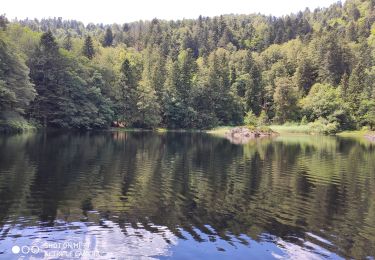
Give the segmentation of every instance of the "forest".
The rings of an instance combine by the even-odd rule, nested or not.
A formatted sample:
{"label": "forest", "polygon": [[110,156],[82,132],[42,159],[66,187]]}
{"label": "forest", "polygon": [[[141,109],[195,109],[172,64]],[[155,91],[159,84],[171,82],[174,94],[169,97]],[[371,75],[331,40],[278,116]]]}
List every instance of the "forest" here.
{"label": "forest", "polygon": [[122,24],[84,24],[78,21],[59,18],[14,20],[9,21],[4,13],[0,18],[0,128],[48,127],[74,129],[97,129],[108,128],[115,120],[128,128],[209,129],[217,126],[240,125],[254,121],[259,125],[294,123],[322,128],[327,133],[364,128],[375,129],[375,0],[348,0],[343,3],[339,2],[327,8],[309,9],[282,17],[274,17],[257,14],[241,15],[227,15],[170,21],[156,19]]}

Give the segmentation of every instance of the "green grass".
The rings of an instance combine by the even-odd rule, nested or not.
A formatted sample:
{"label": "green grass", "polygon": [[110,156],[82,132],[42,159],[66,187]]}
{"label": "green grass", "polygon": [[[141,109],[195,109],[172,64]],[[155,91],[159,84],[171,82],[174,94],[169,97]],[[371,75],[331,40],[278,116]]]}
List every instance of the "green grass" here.
{"label": "green grass", "polygon": [[130,132],[139,132],[148,131],[152,131],[151,129],[135,128],[120,128],[112,127],[111,126],[110,131],[115,131]]}
{"label": "green grass", "polygon": [[294,124],[296,125],[290,124],[285,124],[283,125],[270,125],[270,128],[274,131],[280,134],[309,134],[314,133],[314,130],[308,125],[300,125]]}
{"label": "green grass", "polygon": [[231,126],[220,126],[222,127],[217,127],[210,130],[207,130],[206,133],[207,133],[219,136],[224,136],[225,134],[226,133],[233,128],[235,127]]}
{"label": "green grass", "polygon": [[[288,123],[283,125],[271,125],[263,130],[266,131],[269,127],[273,131],[283,136],[295,136],[318,135],[326,135],[321,128],[315,126],[317,125],[312,123],[304,125],[300,125],[296,123],[295,124],[291,123]],[[342,137],[354,138],[362,142],[367,143],[369,142],[364,138],[366,135],[375,135],[375,131],[371,131],[364,129],[363,130],[345,131],[337,133],[335,134]],[[225,133],[226,133],[235,127],[233,126],[220,126],[222,127],[217,127],[205,132],[219,137],[224,137]],[[259,131],[262,131],[262,127],[260,127]]]}
{"label": "green grass", "polygon": [[363,137],[368,134],[370,134],[375,135],[375,132],[372,132],[368,130],[357,130],[353,131],[344,131],[337,134],[338,136],[345,137]]}

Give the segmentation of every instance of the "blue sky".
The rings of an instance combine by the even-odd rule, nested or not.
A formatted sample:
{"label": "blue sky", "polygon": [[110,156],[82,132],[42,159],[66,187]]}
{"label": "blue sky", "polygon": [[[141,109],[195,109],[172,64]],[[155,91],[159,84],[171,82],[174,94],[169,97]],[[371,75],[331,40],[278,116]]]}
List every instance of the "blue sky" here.
{"label": "blue sky", "polygon": [[66,0],[62,1],[44,0],[2,0],[0,13],[5,13],[8,18],[12,19],[16,17],[20,19],[27,18],[63,17],[65,19],[73,19],[82,21],[86,23],[92,22],[97,23],[121,23],[139,20],[149,20],[155,17],[168,20],[172,19],[197,18],[200,14],[204,16],[213,16],[223,14],[244,14],[255,13],[270,14],[278,16],[287,14],[303,10],[307,7],[311,9],[318,7],[326,7],[338,0],[130,0]]}

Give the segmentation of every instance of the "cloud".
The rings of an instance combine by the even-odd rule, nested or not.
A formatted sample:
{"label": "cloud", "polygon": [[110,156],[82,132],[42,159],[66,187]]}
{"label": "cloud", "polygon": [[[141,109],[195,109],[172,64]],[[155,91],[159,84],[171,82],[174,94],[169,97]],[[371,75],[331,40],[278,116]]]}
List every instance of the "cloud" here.
{"label": "cloud", "polygon": [[311,9],[318,7],[326,7],[337,1],[335,0],[316,0],[312,1],[304,0],[290,0],[286,1],[274,0],[191,0],[140,0],[136,1],[112,0],[96,0],[86,1],[68,0],[64,1],[36,0],[32,1],[26,0],[7,0],[2,2],[2,12],[6,14],[8,18],[12,19],[16,17],[19,19],[30,18],[35,18],[62,17],[65,19],[74,19],[87,23],[91,22],[98,23],[121,23],[139,20],[149,20],[155,17],[162,19],[173,19],[196,18],[200,15],[209,16],[213,16],[223,14],[241,14],[260,13],[268,15],[270,14],[278,16],[300,11],[308,7]]}

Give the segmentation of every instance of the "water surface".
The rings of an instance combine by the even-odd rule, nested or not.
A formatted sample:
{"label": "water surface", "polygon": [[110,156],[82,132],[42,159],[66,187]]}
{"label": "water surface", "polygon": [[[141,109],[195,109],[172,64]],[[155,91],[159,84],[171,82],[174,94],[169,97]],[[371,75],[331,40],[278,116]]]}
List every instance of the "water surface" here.
{"label": "water surface", "polygon": [[375,144],[361,140],[316,136],[282,136],[272,139],[254,141],[246,145],[235,145],[224,139],[200,133],[167,133],[159,134],[143,132],[63,133],[51,132],[6,136],[0,136],[0,259],[35,258],[54,259],[58,258],[113,259],[338,259],[346,258],[375,259]]}

